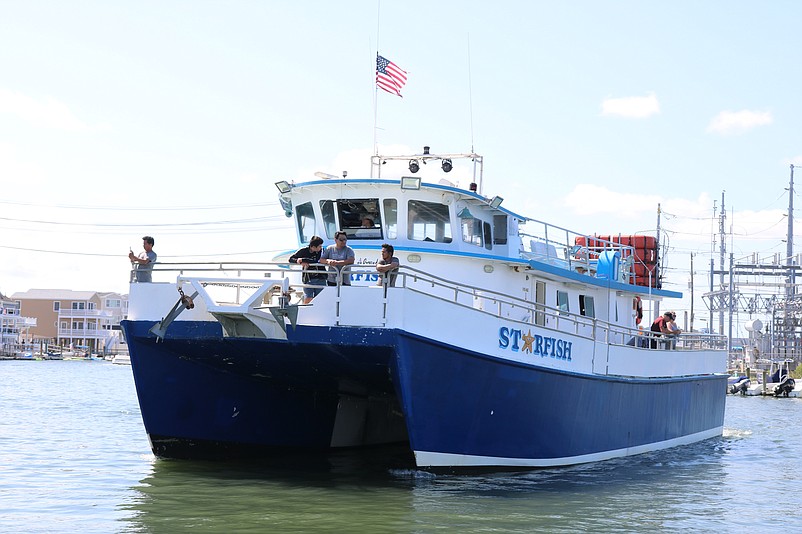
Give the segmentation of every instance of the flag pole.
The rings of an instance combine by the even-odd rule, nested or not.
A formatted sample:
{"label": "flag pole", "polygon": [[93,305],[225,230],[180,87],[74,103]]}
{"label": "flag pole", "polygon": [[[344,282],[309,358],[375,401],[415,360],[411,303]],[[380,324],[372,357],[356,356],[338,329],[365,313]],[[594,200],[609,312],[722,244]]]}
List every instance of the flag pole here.
{"label": "flag pole", "polygon": [[[374,99],[374,124],[373,133],[374,155],[378,156],[377,132],[378,128],[377,124],[378,108],[378,86],[375,79],[377,70],[378,53],[379,49],[380,25],[380,9],[381,1],[377,0],[377,30],[376,53],[373,59],[373,77]],[[371,170],[371,175],[373,175],[373,170]]]}

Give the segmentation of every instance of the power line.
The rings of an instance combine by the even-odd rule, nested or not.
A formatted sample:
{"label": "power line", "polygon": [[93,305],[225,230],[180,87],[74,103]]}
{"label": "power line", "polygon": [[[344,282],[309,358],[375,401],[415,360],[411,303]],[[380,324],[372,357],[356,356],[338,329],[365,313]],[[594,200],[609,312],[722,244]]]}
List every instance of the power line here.
{"label": "power line", "polygon": [[[147,227],[170,227],[193,226],[215,225],[222,224],[237,224],[259,222],[264,222],[283,219],[283,215],[272,215],[265,217],[257,217],[253,218],[215,221],[189,222],[167,223],[147,223]],[[0,220],[10,222],[36,224],[64,226],[124,228],[137,227],[143,227],[141,222],[130,224],[104,223],[86,223],[66,222],[24,219],[19,219],[4,217],[0,217]]]}
{"label": "power line", "polygon": [[[0,248],[4,249],[28,252],[33,252],[49,254],[80,256],[114,258],[125,258],[125,255],[118,254],[109,254],[69,251],[63,251],[51,250],[0,245]],[[232,256],[262,254],[275,253],[284,252],[277,250],[257,250],[253,251],[220,253],[196,254],[164,256],[160,255],[160,258],[167,259],[173,259],[207,257]]]}
{"label": "power line", "polygon": [[278,202],[274,202],[243,204],[217,205],[195,206],[155,207],[106,206],[88,205],[66,205],[5,201],[0,200],[0,205],[8,205],[47,208],[87,210],[127,211],[176,211],[199,210],[222,209],[238,209],[256,207],[274,207],[278,205]]}

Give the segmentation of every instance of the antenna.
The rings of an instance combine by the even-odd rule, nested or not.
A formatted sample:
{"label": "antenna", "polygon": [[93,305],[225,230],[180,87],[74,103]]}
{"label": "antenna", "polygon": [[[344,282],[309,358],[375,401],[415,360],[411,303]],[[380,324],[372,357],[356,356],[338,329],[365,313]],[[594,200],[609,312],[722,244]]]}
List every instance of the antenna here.
{"label": "antenna", "polygon": [[471,62],[470,39],[470,34],[468,34],[468,73],[469,95],[469,113],[470,119],[471,141],[471,153],[475,152],[474,145],[474,134],[472,104],[472,85]]}

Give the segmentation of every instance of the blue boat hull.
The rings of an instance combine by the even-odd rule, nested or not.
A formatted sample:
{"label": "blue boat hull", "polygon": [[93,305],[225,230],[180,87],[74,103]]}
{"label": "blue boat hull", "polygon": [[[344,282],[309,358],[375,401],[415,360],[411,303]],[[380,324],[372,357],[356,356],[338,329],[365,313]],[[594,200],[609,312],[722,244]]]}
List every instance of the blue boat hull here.
{"label": "blue boat hull", "polygon": [[490,462],[497,464],[543,466],[579,463],[663,448],[721,434],[725,406],[726,376],[721,375],[676,379],[630,379],[579,375],[504,361],[403,334],[399,351],[398,382],[411,443],[418,456],[436,457],[452,465],[474,465]]}
{"label": "blue boat hull", "polygon": [[581,375],[511,362],[393,330],[362,328],[301,327],[288,333],[288,341],[224,337],[218,323],[174,322],[163,342],[147,333],[154,323],[124,321],[143,420],[155,454],[165,457],[216,457],[269,456],[281,450],[323,451],[332,448],[339,414],[346,399],[356,399],[367,407],[362,429],[365,445],[407,440],[420,466],[540,466],[572,464],[641,452],[720,435],[724,416],[726,376],[703,376],[678,379],[629,379]]}

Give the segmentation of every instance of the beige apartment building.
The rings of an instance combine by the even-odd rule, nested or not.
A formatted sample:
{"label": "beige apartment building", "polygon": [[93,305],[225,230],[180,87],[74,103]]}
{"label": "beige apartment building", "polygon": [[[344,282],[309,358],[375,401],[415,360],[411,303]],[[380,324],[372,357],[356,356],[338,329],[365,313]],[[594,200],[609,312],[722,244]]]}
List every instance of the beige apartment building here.
{"label": "beige apartment building", "polygon": [[107,293],[58,289],[32,289],[28,291],[15,293],[9,298],[19,303],[19,314],[36,319],[36,325],[28,330],[30,341],[44,341],[64,347],[80,348],[93,353],[106,354],[113,353],[123,342],[119,323],[127,316],[128,296],[115,293]]}

